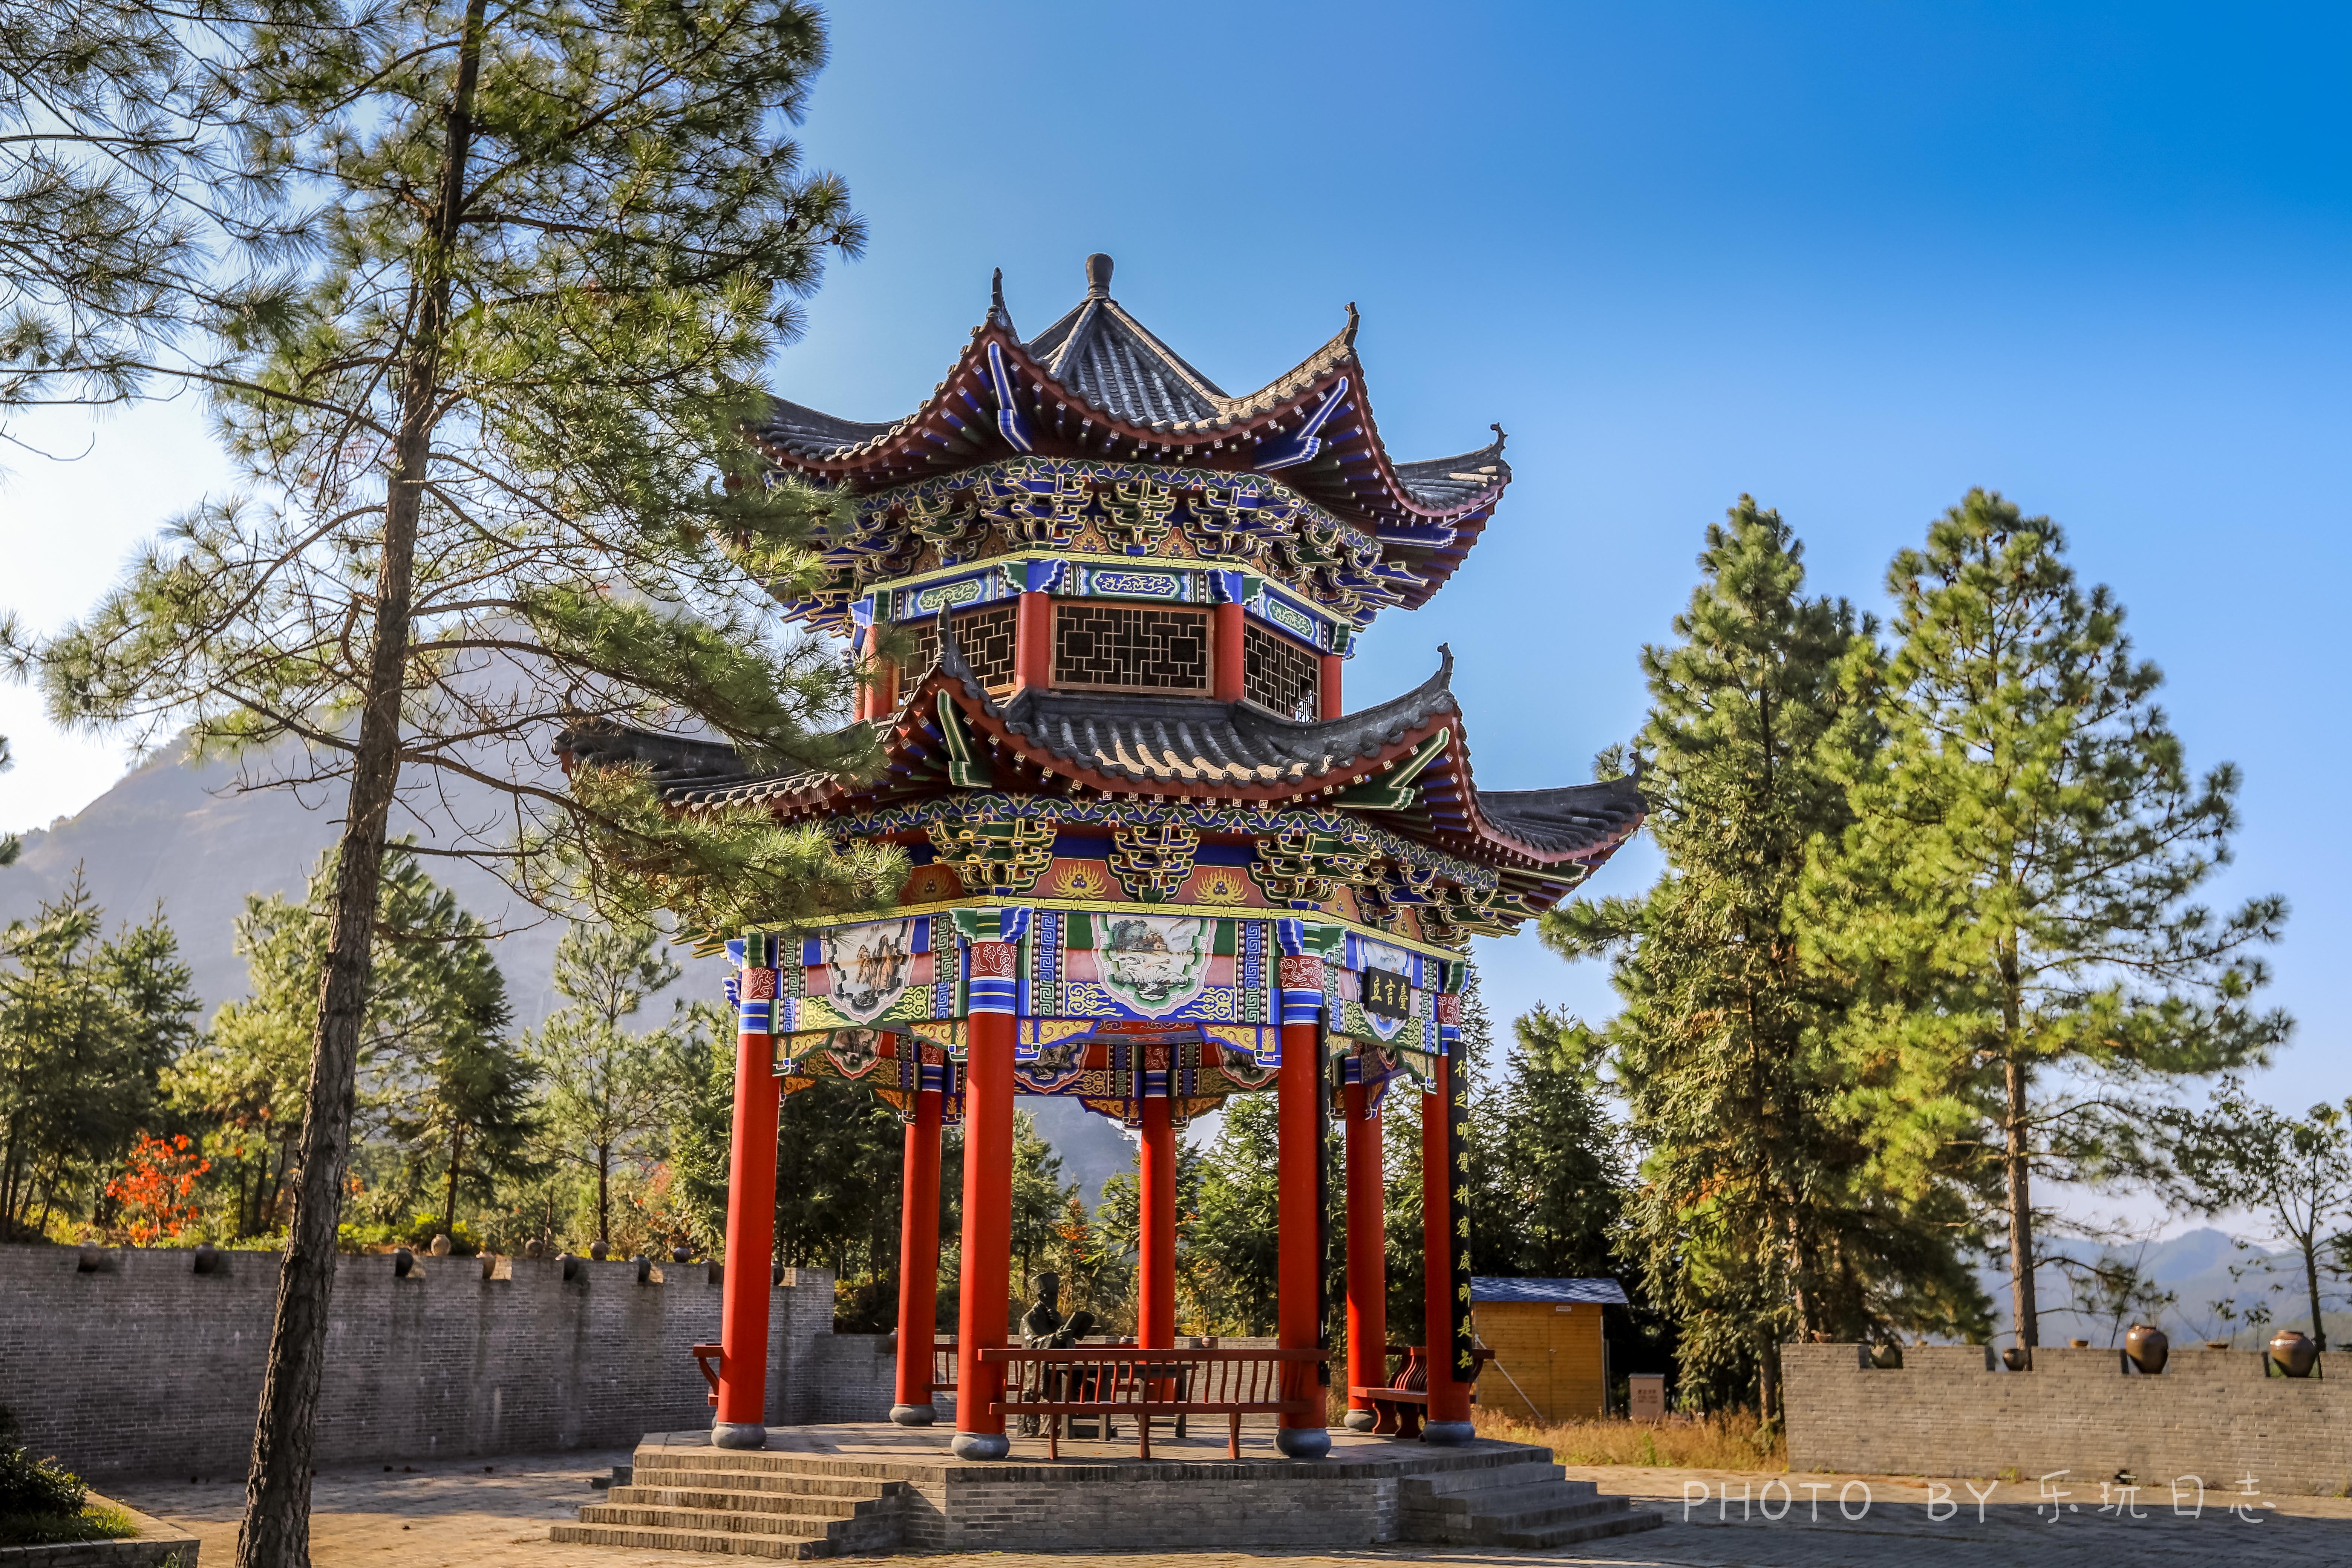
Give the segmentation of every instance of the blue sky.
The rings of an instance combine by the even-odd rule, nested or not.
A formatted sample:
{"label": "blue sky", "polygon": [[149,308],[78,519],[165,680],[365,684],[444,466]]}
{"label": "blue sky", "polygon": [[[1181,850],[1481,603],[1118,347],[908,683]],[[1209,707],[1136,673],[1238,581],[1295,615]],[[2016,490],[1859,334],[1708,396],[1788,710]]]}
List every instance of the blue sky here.
{"label": "blue sky", "polygon": [[[2243,5],[901,5],[835,6],[835,55],[804,131],[811,161],[842,172],[873,231],[867,258],[835,270],[775,374],[777,391],[852,418],[890,418],[910,408],[950,364],[1001,265],[1016,321],[1034,331],[1078,298],[1087,251],[1114,254],[1119,300],[1229,390],[1270,379],[1337,329],[1356,300],[1370,391],[1391,450],[1408,459],[1474,447],[1499,420],[1518,477],[1485,542],[1429,608],[1381,620],[1348,677],[1359,704],[1419,680],[1450,641],[1480,782],[1507,788],[1583,780],[1593,752],[1637,729],[1645,705],[1635,658],[1688,597],[1702,529],[1744,490],[1781,510],[1808,542],[1815,586],[1879,609],[1885,562],[1971,484],[1988,484],[2066,525],[2081,573],[2118,591],[2196,765],[2233,759],[2246,770],[2240,858],[2217,897],[2279,889],[2295,905],[2274,994],[2302,1022],[2267,1090],[2291,1105],[2352,1093],[2352,989],[2330,953],[2352,942],[2336,600],[2345,579],[2352,205],[2343,95],[2352,25],[2341,9]],[[0,602],[45,625],[90,598],[152,523],[222,479],[186,405],[111,421],[80,464],[0,456]],[[26,693],[0,693],[20,766],[0,779],[0,826],[29,826],[80,806],[119,771],[118,752],[47,733]],[[1559,964],[1526,938],[1485,945],[1491,998],[1507,1016],[1541,997],[1605,1013],[1605,981]],[[1655,864],[1637,847],[1605,870],[1595,890],[1636,891]],[[79,450],[78,428],[52,420],[37,432]]]}

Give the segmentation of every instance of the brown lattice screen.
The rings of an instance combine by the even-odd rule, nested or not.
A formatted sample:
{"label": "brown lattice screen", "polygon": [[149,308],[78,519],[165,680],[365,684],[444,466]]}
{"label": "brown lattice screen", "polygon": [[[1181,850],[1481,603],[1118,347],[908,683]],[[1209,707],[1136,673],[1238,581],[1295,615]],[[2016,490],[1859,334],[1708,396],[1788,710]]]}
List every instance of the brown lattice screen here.
{"label": "brown lattice screen", "polygon": [[1205,692],[1211,689],[1211,637],[1206,610],[1150,608],[1096,601],[1084,601],[1055,605],[1053,679],[1055,686],[1178,693]]}
{"label": "brown lattice screen", "polygon": [[1316,654],[1253,621],[1244,624],[1244,697],[1252,702],[1281,716],[1304,721],[1318,717],[1320,667]]}
{"label": "brown lattice screen", "polygon": [[[950,624],[961,653],[982,683],[992,691],[1010,688],[1014,683],[1017,626],[1017,602],[1007,603],[954,614]],[[913,628],[915,653],[902,673],[910,681],[928,672],[938,658],[937,618],[925,621]]]}

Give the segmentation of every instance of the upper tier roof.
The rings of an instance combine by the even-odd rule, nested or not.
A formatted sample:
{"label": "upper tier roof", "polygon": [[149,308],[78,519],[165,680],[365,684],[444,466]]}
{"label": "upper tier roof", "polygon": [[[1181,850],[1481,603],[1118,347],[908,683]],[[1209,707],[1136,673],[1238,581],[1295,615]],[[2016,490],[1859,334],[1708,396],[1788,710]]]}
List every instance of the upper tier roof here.
{"label": "upper tier roof", "polygon": [[1089,257],[1087,296],[1035,338],[1022,341],[1002,300],[1001,273],[989,312],[953,367],[922,406],[903,419],[881,424],[853,422],[780,399],[751,436],[770,461],[814,479],[866,493],[1028,453],[1277,475],[1282,484],[1380,539],[1387,560],[1421,579],[1404,603],[1425,603],[1467,554],[1511,477],[1499,425],[1494,441],[1452,457],[1395,462],[1379,438],[1354,347],[1358,316],[1350,304],[1347,326],[1283,375],[1248,395],[1231,395],[1149,331],[1109,294],[1110,258]]}

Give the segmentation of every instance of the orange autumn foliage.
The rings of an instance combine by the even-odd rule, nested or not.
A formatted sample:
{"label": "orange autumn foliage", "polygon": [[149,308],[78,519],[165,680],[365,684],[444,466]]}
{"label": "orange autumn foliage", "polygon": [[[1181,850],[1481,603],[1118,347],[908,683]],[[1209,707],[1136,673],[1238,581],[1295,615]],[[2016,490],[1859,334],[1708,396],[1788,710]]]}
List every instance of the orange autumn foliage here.
{"label": "orange autumn foliage", "polygon": [[200,1210],[193,1196],[197,1181],[209,1170],[209,1162],[195,1152],[190,1138],[183,1133],[164,1141],[142,1132],[128,1159],[126,1173],[109,1184],[105,1193],[121,1207],[123,1228],[134,1245],[148,1246],[158,1240],[176,1239]]}

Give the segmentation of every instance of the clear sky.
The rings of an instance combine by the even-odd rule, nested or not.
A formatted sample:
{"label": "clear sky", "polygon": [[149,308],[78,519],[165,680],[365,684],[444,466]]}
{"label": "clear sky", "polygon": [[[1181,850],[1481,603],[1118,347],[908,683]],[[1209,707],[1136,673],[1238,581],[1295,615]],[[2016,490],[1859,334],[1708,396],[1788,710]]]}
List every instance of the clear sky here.
{"label": "clear sky", "polygon": [[[2352,337],[2351,14],[2336,7],[2014,5],[897,5],[835,6],[834,56],[804,132],[812,160],[844,173],[873,231],[868,257],[835,271],[774,376],[784,395],[857,419],[894,418],[932,386],[985,308],[990,268],[1002,265],[1015,321],[1033,332],[1076,300],[1087,251],[1113,253],[1120,301],[1229,391],[1270,379],[1336,330],[1356,300],[1370,392],[1391,451],[1407,459],[1475,447],[1501,421],[1517,478],[1484,543],[1430,607],[1382,617],[1348,676],[1356,704],[1419,680],[1450,641],[1480,782],[1492,788],[1582,781],[1595,750],[1636,730],[1645,704],[1635,658],[1688,597],[1702,530],[1744,490],[1781,510],[1809,543],[1815,586],[1878,610],[1885,560],[1974,483],[2063,522],[2080,571],[2119,593],[2196,766],[2233,759],[2246,771],[2240,858],[2218,897],[2280,889],[2294,902],[2274,994],[2302,1025],[2267,1089],[2291,1105],[2352,1093],[2352,985],[2335,953],[2352,943],[2352,860],[2339,820],[2347,747],[2336,642],[2346,623],[2347,357]],[[109,422],[79,464],[0,453],[0,603],[46,626],[90,598],[153,522],[222,480],[197,409],[184,406]],[[26,693],[1,692],[20,766],[0,779],[0,827],[78,810],[120,771],[117,752],[47,732]],[[1611,1005],[1600,975],[1569,971],[1527,938],[1483,945],[1491,996],[1505,1016],[1545,996],[1596,1015]],[[1655,865],[1638,846],[1602,872],[1596,891],[1636,891]],[[37,433],[78,452],[81,422],[49,420]]]}

